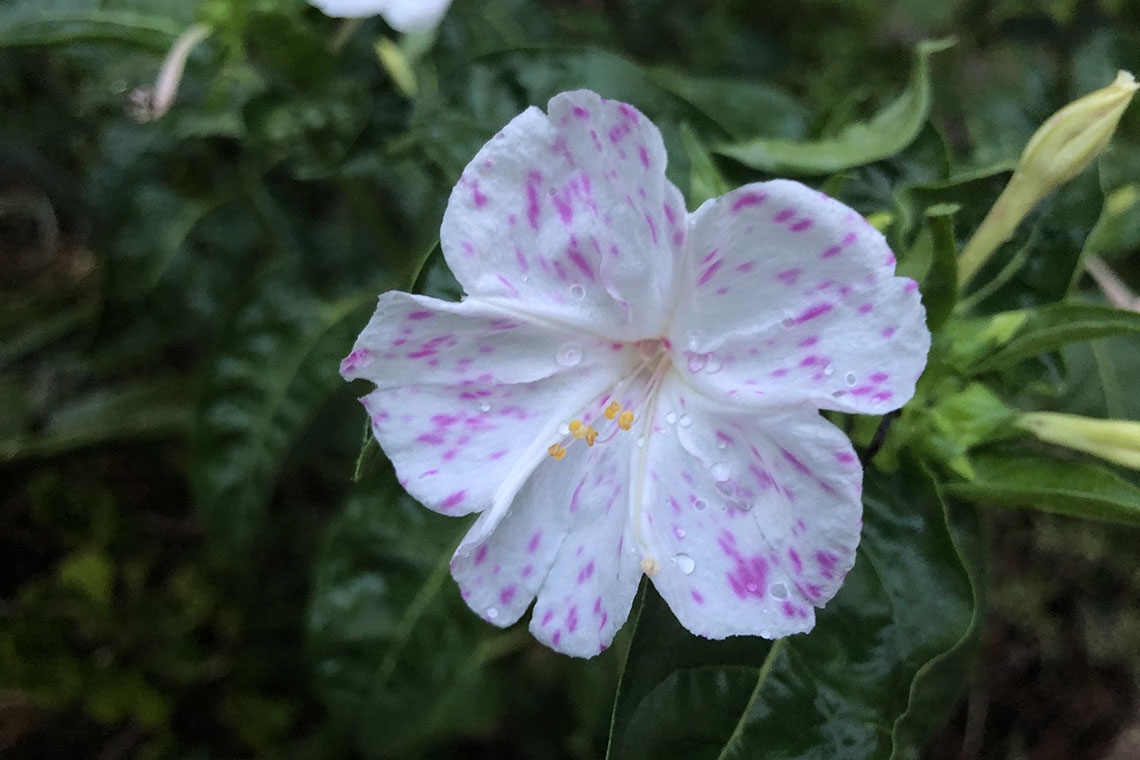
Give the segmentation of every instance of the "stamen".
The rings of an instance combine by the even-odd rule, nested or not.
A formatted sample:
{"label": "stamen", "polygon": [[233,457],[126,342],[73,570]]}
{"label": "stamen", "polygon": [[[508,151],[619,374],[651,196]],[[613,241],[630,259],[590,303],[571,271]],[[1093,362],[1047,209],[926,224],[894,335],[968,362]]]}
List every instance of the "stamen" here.
{"label": "stamen", "polygon": [[592,447],[597,439],[598,433],[596,429],[592,426],[587,426],[585,432],[584,437],[588,446]]}
{"label": "stamen", "polygon": [[588,428],[579,420],[575,419],[569,423],[568,428],[570,433],[574,439],[581,440],[586,437]]}
{"label": "stamen", "polygon": [[618,427],[624,431],[630,431],[634,418],[634,414],[627,410],[622,412],[618,418]]}
{"label": "stamen", "polygon": [[[613,401],[604,409],[603,413],[606,418],[612,420],[616,418],[621,410],[621,405],[616,401]],[[627,411],[625,414],[629,414]]]}
{"label": "stamen", "polygon": [[548,448],[548,452],[551,457],[556,460],[560,460],[564,458],[566,454],[565,448],[560,444],[556,443]]}
{"label": "stamen", "polygon": [[648,576],[652,578],[660,571],[660,565],[655,559],[647,557],[641,560],[640,566],[643,572]]}

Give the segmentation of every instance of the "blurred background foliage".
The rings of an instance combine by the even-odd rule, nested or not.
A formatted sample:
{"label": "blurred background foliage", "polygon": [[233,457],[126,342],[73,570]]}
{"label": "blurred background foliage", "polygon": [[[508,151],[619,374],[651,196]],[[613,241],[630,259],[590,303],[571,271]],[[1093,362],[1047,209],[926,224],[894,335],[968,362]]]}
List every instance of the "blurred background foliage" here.
{"label": "blurred background foliage", "polygon": [[[1032,131],[1061,104],[1110,82],[1118,67],[1140,72],[1140,23],[1130,0],[917,0],[756,3],[751,0],[457,0],[435,36],[398,37],[378,18],[356,23],[329,19],[299,0],[0,0],[0,401],[0,751],[5,757],[602,758],[607,749],[617,758],[681,751],[636,720],[639,681],[618,679],[627,649],[633,675],[668,666],[632,639],[678,637],[671,619],[628,627],[604,656],[577,662],[543,649],[520,627],[495,630],[467,611],[447,573],[447,559],[464,526],[421,509],[399,489],[375,447],[364,447],[363,477],[352,482],[366,420],[336,370],[382,289],[408,288],[450,299],[460,295],[437,249],[438,224],[451,187],[480,145],[523,108],[579,86],[634,103],[661,127],[670,155],[669,175],[694,205],[730,186],[776,174],[800,177],[835,194],[882,226],[911,276],[933,276],[937,254],[928,211],[951,203],[959,242],[980,222]],[[865,539],[867,555],[915,540],[960,558],[947,588],[919,580],[911,595],[946,593],[958,626],[942,642],[914,639],[895,692],[862,698],[896,700],[940,666],[938,701],[883,728],[851,706],[849,757],[886,757],[885,731],[900,758],[1136,758],[1140,620],[1135,530],[1026,511],[975,514],[904,467],[868,491],[887,516],[912,499],[933,506],[938,531],[892,536],[882,524]],[[1140,111],[1132,108],[1100,163],[1046,201],[984,271],[967,303],[977,316],[1097,293],[1075,267],[1079,252],[1096,252],[1135,287],[1140,281]],[[1005,367],[991,384],[1024,407],[1140,420],[1140,345],[1134,335],[1082,342]],[[196,21],[213,31],[191,54],[174,108],[149,123],[131,112],[131,92],[153,81],[168,49]],[[927,435],[927,461],[950,464],[1007,420],[997,408],[984,434]],[[845,659],[811,650],[830,635],[848,641],[836,613],[817,638],[793,641],[779,656],[815,658],[841,680]],[[853,606],[903,567],[877,579],[860,570],[835,606]],[[730,644],[699,655],[723,666],[744,656]],[[661,613],[651,596],[638,602],[646,621]],[[969,386],[945,397],[980,402]]]}

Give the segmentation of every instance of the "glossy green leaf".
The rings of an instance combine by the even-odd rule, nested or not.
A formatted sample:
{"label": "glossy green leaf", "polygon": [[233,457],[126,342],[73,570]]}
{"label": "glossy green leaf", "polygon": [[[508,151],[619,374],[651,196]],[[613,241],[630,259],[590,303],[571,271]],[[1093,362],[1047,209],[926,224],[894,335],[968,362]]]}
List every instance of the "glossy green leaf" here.
{"label": "glossy green leaf", "polygon": [[707,200],[724,195],[731,189],[727,182],[717,168],[705,145],[688,124],[681,124],[681,137],[691,164],[691,175],[689,196],[687,199],[689,206],[695,209]]}
{"label": "glossy green leaf", "polygon": [[[970,370],[973,375],[1008,367],[1018,362],[1041,353],[1058,349],[1070,343],[1117,335],[1140,334],[1140,313],[1111,308],[1071,303],[1059,303],[1020,313],[1012,313],[1019,317],[1020,327],[1005,340],[992,345],[990,354],[977,360]],[[963,331],[969,331],[969,326],[963,326]]]}
{"label": "glossy green leaf", "polygon": [[864,500],[866,511],[863,539],[855,565],[837,597],[820,613],[813,632],[772,642],[746,636],[717,641],[701,640],[684,630],[648,584],[637,602],[635,629],[614,710],[608,757],[617,760],[680,758],[692,760],[739,758],[883,758],[916,756],[921,743],[953,703],[965,677],[961,667],[978,630],[980,569],[976,548],[977,522],[972,511],[960,511],[952,530],[950,512],[929,475],[909,466],[893,476],[868,471]]}
{"label": "glossy green leaf", "polygon": [[1081,461],[987,453],[972,459],[975,478],[969,482],[957,483],[946,488],[952,495],[984,505],[1021,507],[1084,518],[1140,526],[1140,489],[1104,467]]}
{"label": "glossy green leaf", "polygon": [[510,651],[526,641],[526,630],[503,632],[486,625],[466,607],[449,575],[448,562],[468,522],[445,517],[423,508],[397,486],[391,469],[373,448],[375,456],[338,517],[328,526],[316,565],[315,583],[308,616],[309,646],[318,690],[337,723],[350,735],[364,757],[394,757],[449,734],[473,733],[486,727],[497,713],[499,698],[495,682],[485,679],[485,666],[505,651]]}
{"label": "glossy green leaf", "polygon": [[892,155],[909,145],[919,134],[928,116],[932,99],[928,60],[930,55],[953,46],[954,40],[922,41],[917,47],[911,76],[906,91],[868,122],[860,122],[849,125],[835,137],[805,142],[798,142],[775,138],[758,138],[743,142],[714,146],[713,151],[732,158],[752,168],[775,173],[808,174],[826,174],[873,162]]}
{"label": "glossy green leaf", "polygon": [[247,546],[262,526],[282,460],[324,402],[344,385],[337,372],[340,359],[349,352],[353,339],[376,296],[370,291],[332,303],[322,303],[307,290],[282,277],[266,276],[252,284],[249,301],[237,311],[216,355],[209,361],[192,432],[190,466],[195,501],[219,549],[232,550]]}

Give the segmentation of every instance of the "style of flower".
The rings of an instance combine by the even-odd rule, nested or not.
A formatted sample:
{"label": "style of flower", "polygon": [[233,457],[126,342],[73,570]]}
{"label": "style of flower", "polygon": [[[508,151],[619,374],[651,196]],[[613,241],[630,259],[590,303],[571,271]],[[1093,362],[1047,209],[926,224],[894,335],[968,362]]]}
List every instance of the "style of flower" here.
{"label": "style of flower", "polygon": [[429,30],[438,25],[451,3],[451,0],[309,0],[310,4],[317,7],[328,16],[342,18],[360,18],[379,15],[395,30],[401,32],[413,32]]}
{"label": "style of flower", "polygon": [[881,234],[847,206],[794,181],[778,180],[744,186],[687,214],[681,192],[665,178],[665,149],[658,129],[635,108],[583,90],[553,97],[545,114],[533,106],[510,122],[470,162],[451,196],[440,231],[443,254],[466,295],[459,304],[397,292],[387,292],[340,370],[346,379],[367,378],[378,388],[363,398],[375,435],[407,490],[427,507],[447,515],[480,514],[451,561],[451,571],[471,609],[499,627],[516,622],[536,598],[529,628],[538,639],[560,652],[587,657],[605,649],[626,619],[642,575],[647,575],[685,628],[709,639],[749,633],[772,638],[812,629],[816,608],[832,598],[854,561],[861,525],[862,469],[849,440],[817,410],[880,414],[908,401],[925,363],[930,339],[915,282],[894,276],[895,260]]}

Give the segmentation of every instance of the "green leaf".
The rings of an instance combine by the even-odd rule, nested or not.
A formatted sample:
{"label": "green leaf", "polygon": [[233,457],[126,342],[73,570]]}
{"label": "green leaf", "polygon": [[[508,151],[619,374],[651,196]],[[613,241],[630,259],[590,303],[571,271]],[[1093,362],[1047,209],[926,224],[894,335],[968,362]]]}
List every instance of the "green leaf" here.
{"label": "green leaf", "polygon": [[150,50],[157,53],[165,53],[185,27],[169,13],[151,13],[130,9],[105,8],[90,0],[63,2],[56,1],[44,2],[18,0],[0,6],[0,47],[44,46],[84,42],[111,42]]}
{"label": "green leaf", "polygon": [[36,428],[0,439],[0,461],[59,455],[77,449],[125,439],[170,437],[182,434],[189,426],[191,413],[184,382],[181,378],[168,377],[119,387],[105,387],[53,405],[47,417]]}
{"label": "green leaf", "polygon": [[776,138],[759,138],[743,142],[713,146],[714,152],[731,157],[752,168],[774,173],[809,174],[826,174],[873,162],[897,153],[911,143],[919,134],[929,114],[932,96],[928,67],[929,56],[955,44],[952,39],[919,42],[908,87],[899,97],[869,121],[851,124],[835,137],[806,142],[797,142]]}
{"label": "green leaf", "polygon": [[949,510],[928,474],[909,466],[892,476],[869,471],[865,490],[866,522],[858,559],[839,594],[819,614],[813,632],[772,642],[746,636],[714,641],[698,639],[681,628],[667,607],[648,584],[639,598],[635,629],[615,706],[608,757],[616,759],[663,758],[882,758],[915,756],[926,735],[945,715],[963,684],[965,659],[978,632],[980,565],[976,549],[977,521],[973,512],[960,512],[952,531]]}
{"label": "green leaf", "polygon": [[[970,374],[978,374],[1005,368],[1032,356],[1057,349],[1074,342],[1119,335],[1140,333],[1140,313],[1106,307],[1069,303],[1060,303],[1022,312],[1012,312],[997,316],[1007,318],[1017,315],[1023,315],[1019,328],[1006,340],[991,345],[992,354],[978,359],[969,369]],[[961,326],[962,333],[969,333],[988,320],[976,320]]]}
{"label": "green leaf", "polygon": [[973,458],[974,479],[968,482],[949,485],[946,490],[955,496],[985,505],[1021,507],[1084,518],[1140,526],[1140,489],[1104,467],[1081,461],[987,453]]}
{"label": "green leaf", "polygon": [[695,209],[707,200],[724,195],[731,189],[709,154],[705,145],[688,124],[681,124],[681,138],[691,165],[691,175],[689,196],[687,200],[690,207]]}
{"label": "green leaf", "polygon": [[950,316],[957,301],[957,247],[954,235],[953,215],[956,207],[935,206],[928,209],[926,221],[932,244],[931,266],[923,282],[922,293],[927,313],[927,325],[932,332],[938,332]]}
{"label": "green leaf", "polygon": [[343,384],[337,373],[339,361],[350,350],[354,335],[376,295],[371,291],[330,303],[322,303],[307,290],[282,277],[260,277],[251,287],[250,300],[235,313],[216,355],[209,361],[191,438],[190,469],[196,503],[219,550],[230,551],[246,548],[261,528],[279,469],[286,454],[322,405]]}
{"label": "green leaf", "polygon": [[497,714],[499,699],[494,682],[485,678],[485,666],[500,654],[518,647],[529,635],[522,629],[504,633],[487,626],[467,609],[449,576],[448,561],[469,521],[440,516],[420,506],[397,485],[390,466],[368,467],[363,481],[355,486],[343,512],[327,528],[322,549],[317,559],[314,591],[308,616],[310,651],[316,674],[318,691],[338,723],[353,737],[362,755],[370,757],[394,757],[444,736],[484,731]]}

